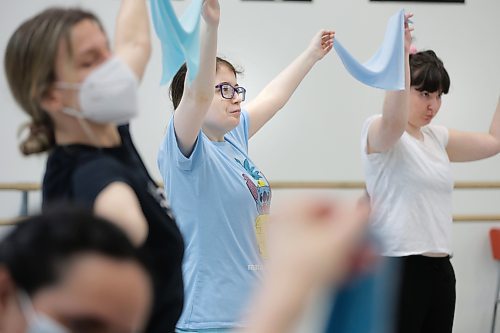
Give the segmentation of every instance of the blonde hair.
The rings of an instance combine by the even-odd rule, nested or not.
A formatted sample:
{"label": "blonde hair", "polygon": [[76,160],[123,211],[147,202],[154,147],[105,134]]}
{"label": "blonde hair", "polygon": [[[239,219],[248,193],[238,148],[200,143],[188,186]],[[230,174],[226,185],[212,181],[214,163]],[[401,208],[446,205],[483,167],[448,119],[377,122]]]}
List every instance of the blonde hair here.
{"label": "blonde hair", "polygon": [[95,21],[102,29],[102,25],[94,14],[77,8],[49,8],[21,24],[11,37],[6,49],[4,65],[8,83],[11,91],[17,103],[31,118],[31,122],[22,126],[20,130],[28,127],[30,132],[27,138],[20,143],[20,150],[25,155],[44,152],[50,150],[55,144],[53,123],[47,112],[43,110],[41,103],[42,99],[49,91],[56,78],[55,71],[55,65],[60,41],[65,39],[70,57],[72,53],[70,39],[71,28],[82,20],[89,19]]}

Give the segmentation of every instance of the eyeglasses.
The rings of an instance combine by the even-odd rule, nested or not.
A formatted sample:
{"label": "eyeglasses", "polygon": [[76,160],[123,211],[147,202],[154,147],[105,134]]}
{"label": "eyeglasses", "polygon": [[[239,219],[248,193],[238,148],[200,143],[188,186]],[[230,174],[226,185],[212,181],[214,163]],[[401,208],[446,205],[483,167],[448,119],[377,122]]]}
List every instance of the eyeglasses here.
{"label": "eyeglasses", "polygon": [[241,97],[241,101],[245,101],[246,89],[240,86],[234,87],[231,84],[223,82],[215,86],[215,88],[219,89],[221,93],[221,96],[225,99],[232,99],[234,98],[234,94],[236,93]]}

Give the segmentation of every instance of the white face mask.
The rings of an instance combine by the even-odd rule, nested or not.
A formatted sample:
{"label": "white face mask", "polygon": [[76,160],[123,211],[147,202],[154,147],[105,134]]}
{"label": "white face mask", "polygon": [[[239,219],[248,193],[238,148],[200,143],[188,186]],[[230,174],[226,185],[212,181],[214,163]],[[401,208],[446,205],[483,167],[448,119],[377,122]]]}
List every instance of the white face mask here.
{"label": "white face mask", "polygon": [[59,89],[79,90],[79,99],[80,111],[76,108],[65,107],[62,112],[75,117],[86,119],[98,123],[114,123],[118,125],[127,123],[138,114],[138,79],[129,67],[123,61],[116,57],[112,57],[88,75],[81,84],[62,82],[56,84]]}
{"label": "white face mask", "polygon": [[19,302],[20,300],[21,309],[26,319],[27,325],[25,333],[71,333],[67,329],[46,315],[38,312],[34,309],[31,301],[26,293],[21,290],[18,294]]}

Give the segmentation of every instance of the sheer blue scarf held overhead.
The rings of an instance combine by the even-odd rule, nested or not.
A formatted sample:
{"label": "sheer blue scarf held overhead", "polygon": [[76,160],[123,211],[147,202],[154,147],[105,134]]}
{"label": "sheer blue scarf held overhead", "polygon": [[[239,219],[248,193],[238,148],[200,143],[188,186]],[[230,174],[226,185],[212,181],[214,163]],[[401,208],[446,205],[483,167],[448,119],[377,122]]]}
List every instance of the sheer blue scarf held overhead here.
{"label": "sheer blue scarf held overhead", "polygon": [[[151,0],[151,8],[154,27],[162,47],[162,64],[163,68],[161,80],[161,85],[169,82],[185,61],[188,67],[188,81],[191,82],[196,76],[199,68],[200,46],[200,37],[199,33],[202,4],[204,0],[193,0],[182,16],[178,19],[170,0]],[[389,19],[383,42],[376,53],[366,62],[361,65],[342,45],[337,38],[334,43],[334,48],[345,67],[354,78],[367,85],[387,90],[403,90],[405,86],[404,47],[404,10],[400,10]]]}
{"label": "sheer blue scarf held overhead", "polygon": [[162,64],[163,68],[161,80],[161,84],[165,84],[170,81],[185,61],[187,63],[188,71],[188,81],[190,82],[196,77],[199,68],[200,48],[200,34],[199,36],[201,12],[203,0],[193,0],[180,18],[178,19],[170,0],[151,0],[151,8],[153,24],[157,35],[160,40],[162,48]]}
{"label": "sheer blue scarf held overhead", "polygon": [[405,84],[404,44],[404,11],[402,8],[399,12],[390,17],[387,26],[383,42],[376,53],[366,62],[362,64],[355,59],[342,45],[335,37],[334,47],[344,66],[352,76],[361,82],[370,86],[387,90],[405,90]]}

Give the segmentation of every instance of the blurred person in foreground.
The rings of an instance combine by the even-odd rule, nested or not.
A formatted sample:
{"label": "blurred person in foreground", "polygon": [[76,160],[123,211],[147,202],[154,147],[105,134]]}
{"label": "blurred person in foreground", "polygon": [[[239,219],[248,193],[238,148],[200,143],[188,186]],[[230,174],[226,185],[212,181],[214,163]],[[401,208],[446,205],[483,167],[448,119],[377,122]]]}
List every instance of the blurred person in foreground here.
{"label": "blurred person in foreground", "polygon": [[149,314],[151,299],[151,280],[131,241],[119,228],[82,210],[68,209],[59,209],[25,219],[0,243],[0,333],[65,333],[69,332],[134,333],[142,331]]}
{"label": "blurred person in foreground", "polygon": [[[151,304],[151,281],[131,242],[122,231],[112,224],[85,212],[65,209],[28,218],[19,224],[0,244],[0,332],[17,333],[117,332],[141,332],[144,328]],[[286,208],[272,216],[270,230],[270,258],[265,268],[263,284],[255,294],[247,327],[240,331],[245,333],[256,332],[289,332],[314,289],[340,282],[352,268],[352,259],[362,243],[368,214],[367,205],[349,206],[323,197],[307,199],[299,198],[287,202]]]}

